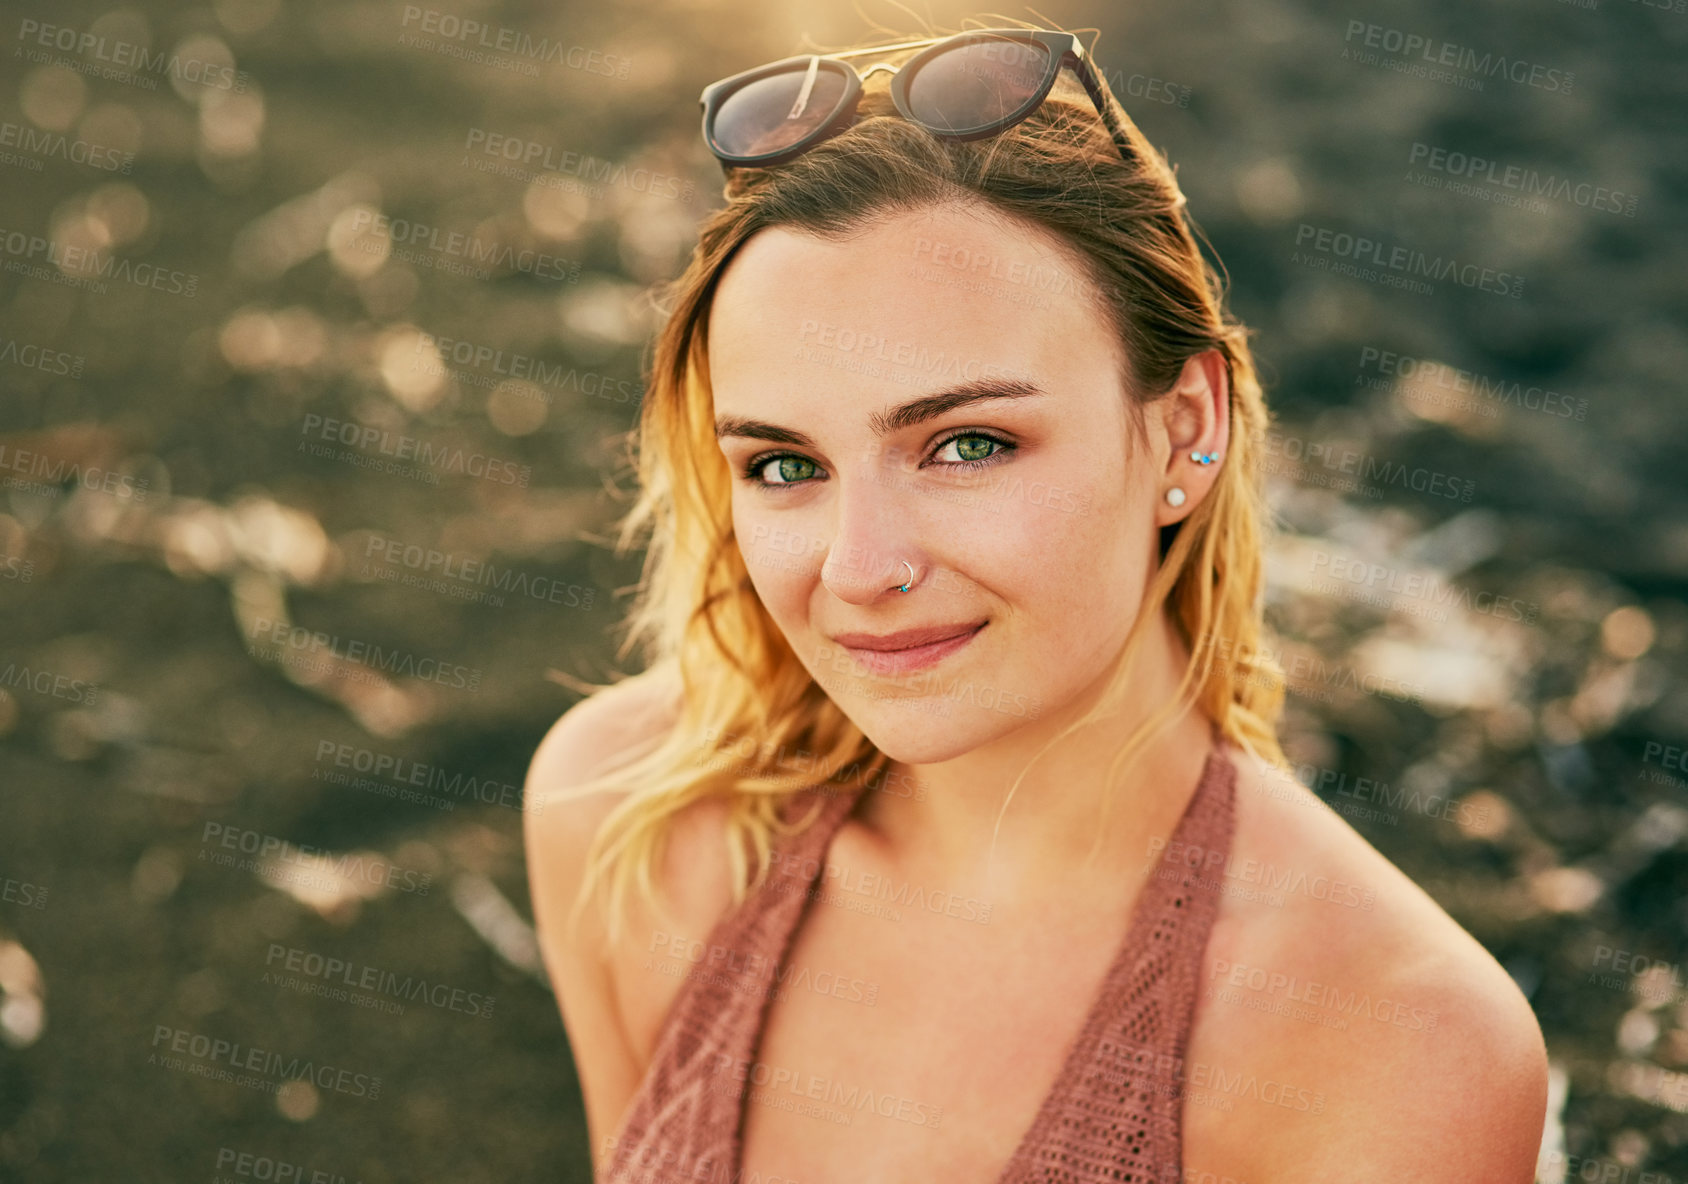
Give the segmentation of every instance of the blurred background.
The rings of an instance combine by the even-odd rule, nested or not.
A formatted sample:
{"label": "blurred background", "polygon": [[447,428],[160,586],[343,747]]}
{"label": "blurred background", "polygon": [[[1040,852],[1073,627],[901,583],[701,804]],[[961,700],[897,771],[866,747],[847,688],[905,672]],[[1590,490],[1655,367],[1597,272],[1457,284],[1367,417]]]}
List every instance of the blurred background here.
{"label": "blurred background", "polygon": [[[598,543],[620,506],[605,490],[638,408],[652,284],[679,272],[722,179],[698,140],[696,94],[711,80],[797,51],[981,15],[957,4],[808,3],[221,0],[206,4],[8,3],[0,56],[0,1179],[21,1181],[434,1180],[588,1180],[585,1123],[562,1026],[535,952],[521,846],[520,784],[538,738],[578,696],[548,672],[602,681],[616,668],[612,629],[638,568]],[[1493,951],[1534,1004],[1556,1069],[1539,1179],[1688,1180],[1688,802],[1688,505],[1680,452],[1688,422],[1688,13],[1682,0],[1330,3],[1326,0],[1055,1],[1008,16],[1102,30],[1094,53],[1138,124],[1169,155],[1254,338],[1275,412],[1270,617],[1292,687],[1282,736],[1299,775]]]}

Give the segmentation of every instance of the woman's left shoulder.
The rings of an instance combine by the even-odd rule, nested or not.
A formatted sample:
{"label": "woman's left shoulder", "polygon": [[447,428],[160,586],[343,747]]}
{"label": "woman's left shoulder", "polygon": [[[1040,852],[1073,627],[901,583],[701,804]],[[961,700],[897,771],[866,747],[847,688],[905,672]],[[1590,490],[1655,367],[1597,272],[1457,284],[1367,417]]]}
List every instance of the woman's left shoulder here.
{"label": "woman's left shoulder", "polygon": [[[1231,1098],[1220,1088],[1211,1107],[1185,1107],[1204,1131],[1203,1111],[1225,1126],[1254,1171],[1231,1176],[1253,1181],[1387,1178],[1397,1181],[1531,1181],[1541,1141],[1547,1096],[1547,1057],[1539,1025],[1522,991],[1489,952],[1424,891],[1288,772],[1233,750],[1235,827],[1219,911],[1206,950],[1190,1059],[1209,1058],[1208,1079],[1242,1092]],[[1272,1102],[1257,1102],[1249,1077],[1280,1083]]]}

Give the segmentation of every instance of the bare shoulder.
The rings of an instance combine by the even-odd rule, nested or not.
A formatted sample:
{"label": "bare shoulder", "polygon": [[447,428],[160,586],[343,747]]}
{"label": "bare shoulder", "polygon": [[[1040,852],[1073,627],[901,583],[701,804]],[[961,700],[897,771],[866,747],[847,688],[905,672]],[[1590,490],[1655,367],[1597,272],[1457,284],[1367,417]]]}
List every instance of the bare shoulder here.
{"label": "bare shoulder", "polygon": [[[623,759],[636,755],[636,749],[659,738],[662,730],[673,722],[681,691],[675,671],[664,666],[638,674],[588,696],[563,713],[542,738],[530,766],[528,789],[537,796],[530,806],[530,816],[543,817],[565,791]],[[544,806],[534,815],[531,806]]]}
{"label": "bare shoulder", "polygon": [[[524,832],[536,927],[554,982],[564,966],[580,968],[581,992],[601,999],[603,1013],[614,1016],[626,1058],[641,1076],[681,979],[650,970],[652,946],[687,950],[704,940],[731,900],[730,872],[722,839],[726,815],[722,802],[699,802],[681,812],[670,822],[662,857],[652,874],[667,911],[665,916],[630,895],[622,939],[612,947],[597,908],[584,908],[578,934],[568,934],[565,924],[584,876],[587,851],[609,815],[628,798],[628,790],[614,788],[580,798],[569,792],[596,774],[611,770],[659,742],[673,725],[683,694],[676,670],[653,669],[586,698],[563,714],[540,742],[529,768]],[[559,999],[568,1023],[567,985]]]}
{"label": "bare shoulder", "polygon": [[531,759],[524,786],[524,842],[540,935],[562,939],[562,920],[584,875],[586,852],[609,814],[626,799],[627,791],[611,789],[581,797],[574,792],[590,779],[627,761],[659,738],[673,720],[678,691],[667,671],[648,671],[590,695],[563,713],[545,734]]}
{"label": "bare shoulder", "polygon": [[1236,827],[1218,916],[1206,952],[1186,1075],[1186,1156],[1188,1164],[1257,1183],[1374,1178],[1531,1184],[1547,1109],[1547,1057],[1538,1022],[1519,988],[1490,954],[1431,898],[1318,798],[1286,774],[1234,750]]}

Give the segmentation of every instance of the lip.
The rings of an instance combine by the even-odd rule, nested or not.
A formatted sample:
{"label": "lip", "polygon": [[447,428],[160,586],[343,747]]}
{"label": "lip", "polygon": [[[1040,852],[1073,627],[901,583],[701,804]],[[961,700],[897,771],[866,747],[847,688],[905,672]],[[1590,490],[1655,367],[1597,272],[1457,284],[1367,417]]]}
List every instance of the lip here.
{"label": "lip", "polygon": [[966,646],[989,622],[979,621],[910,629],[883,635],[848,633],[834,635],[832,640],[845,647],[859,663],[874,673],[893,674],[922,669],[934,665]]}

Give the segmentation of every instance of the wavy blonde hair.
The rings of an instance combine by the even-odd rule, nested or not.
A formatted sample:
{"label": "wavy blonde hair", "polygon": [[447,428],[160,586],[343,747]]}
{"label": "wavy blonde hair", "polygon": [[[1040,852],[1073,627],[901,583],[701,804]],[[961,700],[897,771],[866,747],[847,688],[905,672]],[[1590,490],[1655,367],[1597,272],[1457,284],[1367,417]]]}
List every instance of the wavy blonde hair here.
{"label": "wavy blonde hair", "polygon": [[[1274,728],[1283,704],[1283,673],[1263,649],[1263,551],[1270,524],[1260,463],[1269,416],[1247,342],[1249,332],[1224,307],[1225,278],[1202,255],[1172,168],[1108,94],[1137,158],[1125,161],[1069,71],[1034,114],[999,136],[967,143],[943,142],[896,114],[881,74],[868,79],[855,125],[786,164],[733,170],[725,186],[726,205],[706,217],[687,268],[659,294],[665,320],[653,348],[639,422],[627,437],[627,462],[640,487],[614,546],[624,555],[648,537],[647,556],[617,660],[642,646],[647,666],[677,668],[684,695],[675,726],[654,749],[565,795],[628,790],[593,838],[570,926],[589,896],[605,892],[610,942],[618,938],[630,888],[661,910],[653,880],[671,819],[700,799],[720,799],[728,806],[724,834],[735,905],[761,885],[775,837],[806,827],[815,814],[782,823],[782,803],[805,788],[857,779],[879,786],[891,763],[812,679],[756,596],[730,520],[731,472],[716,443],[706,343],[711,301],[723,269],[752,234],[777,225],[836,240],[876,216],[956,202],[981,203],[1013,220],[1052,232],[1083,267],[1088,293],[1125,344],[1127,403],[1139,434],[1145,406],[1168,393],[1189,357],[1218,349],[1229,372],[1231,435],[1213,490],[1185,520],[1162,530],[1162,560],[1100,702],[1038,754],[1124,701],[1131,662],[1150,623],[1168,609],[1191,653],[1176,694],[1123,743],[1108,767],[1106,786],[1153,735],[1196,704],[1245,752],[1285,766]],[[747,754],[734,745],[738,736],[759,740]]]}

